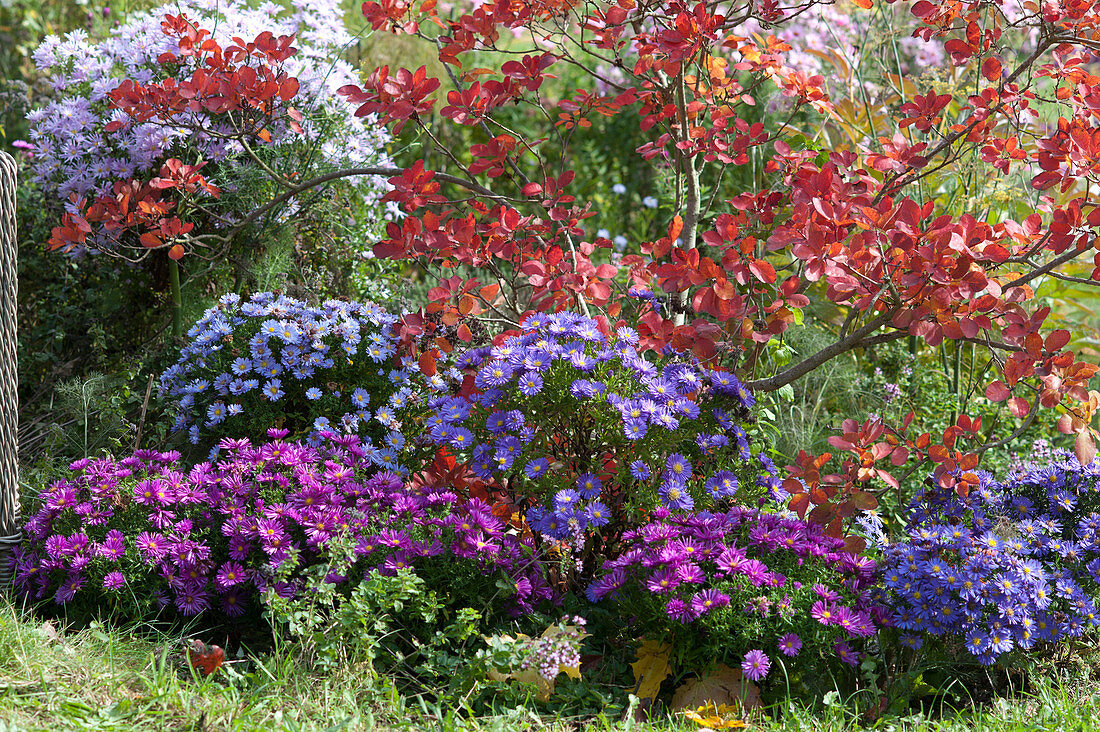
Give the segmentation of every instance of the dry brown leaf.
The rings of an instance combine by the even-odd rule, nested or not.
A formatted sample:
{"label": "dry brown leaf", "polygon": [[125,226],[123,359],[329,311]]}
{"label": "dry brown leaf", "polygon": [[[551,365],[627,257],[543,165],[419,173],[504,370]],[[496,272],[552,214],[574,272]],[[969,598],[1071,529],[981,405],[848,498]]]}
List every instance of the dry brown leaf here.
{"label": "dry brown leaf", "polygon": [[692,679],[680,686],[674,693],[672,700],[672,709],[676,711],[695,710],[705,705],[738,705],[742,712],[761,707],[762,703],[758,687],[746,679],[740,669],[735,669],[720,663],[713,673],[705,677]]}

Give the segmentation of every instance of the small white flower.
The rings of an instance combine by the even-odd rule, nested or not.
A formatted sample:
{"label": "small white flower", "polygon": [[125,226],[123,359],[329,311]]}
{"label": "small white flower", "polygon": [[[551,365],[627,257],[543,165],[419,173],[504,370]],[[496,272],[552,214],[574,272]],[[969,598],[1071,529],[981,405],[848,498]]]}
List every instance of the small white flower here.
{"label": "small white flower", "polygon": [[651,196],[646,196],[642,202],[645,207],[653,209],[657,207],[658,203],[657,199]]}
{"label": "small white flower", "polygon": [[622,195],[626,193],[626,186],[620,183],[612,185],[612,192],[618,195]]}

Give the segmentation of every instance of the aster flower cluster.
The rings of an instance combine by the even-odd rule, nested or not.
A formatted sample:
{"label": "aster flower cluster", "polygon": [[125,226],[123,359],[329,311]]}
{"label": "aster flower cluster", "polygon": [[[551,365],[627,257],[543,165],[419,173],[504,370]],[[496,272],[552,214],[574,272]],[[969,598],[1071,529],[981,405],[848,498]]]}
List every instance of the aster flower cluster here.
{"label": "aster flower cluster", "polygon": [[854,667],[860,661],[860,645],[888,620],[888,612],[871,598],[876,566],[872,560],[843,550],[843,541],[825,535],[821,526],[761,509],[733,507],[722,513],[701,512],[681,514],[658,508],[650,522],[623,534],[624,553],[604,563],[602,575],[588,589],[589,600],[618,603],[636,619],[639,635],[669,637],[685,654],[696,653],[706,664],[723,658],[740,663],[746,676],[755,682],[765,678],[777,653],[790,665],[802,661],[819,664],[821,656],[839,659]]}
{"label": "aster flower cluster", "polygon": [[1100,583],[1100,460],[1082,466],[1072,454],[1059,450],[1054,462],[1043,466],[1033,465],[999,483],[988,473],[979,473],[980,483],[966,498],[934,487],[912,503],[907,538],[886,547],[882,571],[883,598],[894,607],[903,646],[919,648],[927,635],[958,640],[982,664],[992,664],[998,657],[1015,649],[1026,650],[1089,633],[1100,624],[1096,604]]}
{"label": "aster flower cluster", "polygon": [[[522,333],[504,338],[495,346],[471,349],[455,359],[454,368],[472,375],[475,396],[438,396],[425,401],[429,439],[465,459],[479,478],[497,481],[535,504],[525,516],[534,531],[551,540],[574,541],[624,518],[626,510],[662,506],[687,511],[700,502],[720,502],[777,487],[776,468],[766,456],[753,454],[743,421],[755,400],[733,373],[708,370],[697,363],[667,358],[661,365],[648,361],[637,352],[638,335],[632,328],[620,327],[612,334],[597,321],[566,312],[551,315],[533,314],[522,323]],[[760,464],[770,472],[760,483],[745,477],[748,465],[754,477]]]}
{"label": "aster flower cluster", "polygon": [[[104,128],[112,121],[129,121],[122,112],[110,109],[108,96],[125,78],[144,84],[178,72],[157,62],[161,53],[178,51],[178,40],[167,36],[160,26],[166,14],[183,14],[206,30],[224,47],[236,36],[251,40],[263,32],[295,35],[298,52],[285,63],[284,70],[302,85],[292,104],[305,115],[300,135],[283,122],[269,125],[270,147],[283,150],[296,145],[306,151],[306,160],[344,168],[386,163],[384,150],[389,141],[388,132],[369,118],[357,118],[335,92],[339,87],[359,81],[354,67],[337,57],[353,40],[343,24],[338,0],[293,0],[288,7],[267,1],[253,7],[239,0],[181,0],[135,15],[114,29],[107,39],[91,39],[84,30],[74,30],[63,38],[48,36],[32,55],[39,70],[49,77],[54,97],[28,115],[36,179],[63,201],[71,194],[90,198],[109,192],[111,182],[157,171],[167,158],[176,157],[190,162],[201,159],[216,163],[243,155],[244,151],[229,125],[197,111],[170,122],[131,123],[109,134]],[[364,178],[359,186],[360,194],[378,203],[387,186],[381,178]]]}
{"label": "aster flower cluster", "polygon": [[400,471],[397,456],[405,441],[393,414],[412,394],[411,371],[391,367],[397,344],[392,327],[398,318],[374,304],[331,300],[317,306],[270,292],[253,294],[246,302],[233,293],[225,296],[192,327],[178,362],[161,375],[161,394],[172,400],[178,410],[174,431],[186,431],[192,444],[214,445],[223,437],[260,437],[277,422],[295,437],[304,437],[317,444],[323,431],[362,435],[371,460],[380,467]]}
{"label": "aster flower cluster", "polygon": [[[445,565],[449,577],[463,571],[472,576],[485,576],[494,596],[506,598],[506,610],[521,614],[553,596],[530,542],[515,535],[483,502],[463,500],[445,488],[406,486],[394,472],[378,472],[358,437],[331,435],[319,448],[285,440],[286,430],[272,430],[270,441],[254,447],[248,440],[225,440],[220,458],[186,469],[177,452],[139,451],[123,459],[83,459],[72,464],[70,477],[52,484],[38,497],[42,505],[23,527],[28,540],[15,554],[15,585],[26,597],[66,605],[75,601],[129,608],[139,616],[170,605],[181,615],[195,615],[216,607],[232,618],[243,614],[247,605],[270,590],[283,599],[296,596],[304,588],[303,570],[318,566],[348,566],[342,574],[329,573],[326,583],[354,582],[376,570],[390,576],[403,569],[431,571],[433,563]],[[336,547],[350,547],[350,559],[335,556]],[[473,588],[467,582],[461,590],[469,596]],[[502,581],[513,591],[501,594]]]}

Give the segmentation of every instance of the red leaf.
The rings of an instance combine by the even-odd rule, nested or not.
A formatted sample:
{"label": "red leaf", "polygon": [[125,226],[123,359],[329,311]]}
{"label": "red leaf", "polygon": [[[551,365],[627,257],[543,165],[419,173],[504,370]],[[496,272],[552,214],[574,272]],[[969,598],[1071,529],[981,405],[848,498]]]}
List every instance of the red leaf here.
{"label": "red leaf", "polygon": [[788,506],[791,510],[796,512],[800,519],[804,519],[810,503],[809,495],[803,492],[792,496],[789,502]]}
{"label": "red leaf", "polygon": [[420,355],[418,362],[420,369],[426,376],[431,377],[437,373],[437,363],[435,358],[431,352],[427,352]]}
{"label": "red leaf", "polygon": [[288,101],[294,97],[298,93],[300,86],[298,81],[295,77],[291,77],[281,82],[279,86],[279,96],[284,101]]}
{"label": "red leaf", "polygon": [[774,283],[776,279],[776,273],[774,267],[767,261],[760,259],[755,259],[749,266],[750,270],[756,278],[762,282],[769,284]]}
{"label": "red leaf", "polygon": [[1002,70],[1001,62],[996,57],[989,57],[983,62],[981,72],[983,77],[990,81],[995,81],[1000,78]]}
{"label": "red leaf", "polygon": [[222,666],[225,656],[223,649],[216,645],[208,646],[200,640],[191,640],[187,650],[187,657],[191,666],[199,671],[205,676],[209,676]]}
{"label": "red leaf", "polygon": [[783,487],[789,494],[794,495],[804,493],[805,489],[800,481],[794,478],[787,478],[782,482]]}
{"label": "red leaf", "polygon": [[858,491],[850,495],[849,499],[853,506],[861,510],[866,511],[874,510],[878,505],[878,501],[876,497],[870,493],[863,491]]}
{"label": "red leaf", "polygon": [[680,234],[683,228],[683,221],[681,216],[676,215],[669,225],[667,232],[667,237],[670,241],[674,241]]}
{"label": "red leaf", "polygon": [[836,516],[836,507],[831,504],[823,504],[815,507],[810,513],[809,518],[811,522],[818,524],[827,524]]}
{"label": "red leaf", "polygon": [[974,49],[962,39],[951,39],[944,43],[944,48],[951,56],[952,63],[957,66],[962,66],[974,55]]}
{"label": "red leaf", "polygon": [[1011,395],[1011,391],[1002,381],[998,380],[993,382],[986,387],[985,394],[986,398],[994,402],[1000,402],[1008,399]]}
{"label": "red leaf", "polygon": [[1070,332],[1064,329],[1060,329],[1052,332],[1046,337],[1044,345],[1046,350],[1050,352],[1055,352],[1060,350],[1069,343],[1071,336]]}
{"label": "red leaf", "polygon": [[[865,550],[867,545],[865,540],[861,537],[853,535],[845,536],[843,549],[842,551],[855,554],[861,553]],[[854,0],[858,4],[860,0]],[[868,7],[871,5],[868,1]]]}

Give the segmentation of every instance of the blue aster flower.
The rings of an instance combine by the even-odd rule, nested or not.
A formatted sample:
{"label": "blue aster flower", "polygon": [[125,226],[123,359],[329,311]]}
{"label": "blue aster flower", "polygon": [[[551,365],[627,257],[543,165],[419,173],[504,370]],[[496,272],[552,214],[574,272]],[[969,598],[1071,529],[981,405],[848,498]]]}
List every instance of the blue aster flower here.
{"label": "blue aster flower", "polygon": [[280,379],[270,379],[265,385],[263,391],[263,396],[268,400],[274,402],[286,395],[282,388],[282,383]]}
{"label": "blue aster flower", "polygon": [[524,473],[529,479],[536,480],[546,474],[549,468],[549,460],[544,457],[534,459],[528,462],[524,469]]}
{"label": "blue aster flower", "polygon": [[585,473],[577,477],[576,485],[581,497],[588,501],[598,497],[602,490],[602,483],[598,477],[592,473]]}

